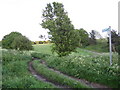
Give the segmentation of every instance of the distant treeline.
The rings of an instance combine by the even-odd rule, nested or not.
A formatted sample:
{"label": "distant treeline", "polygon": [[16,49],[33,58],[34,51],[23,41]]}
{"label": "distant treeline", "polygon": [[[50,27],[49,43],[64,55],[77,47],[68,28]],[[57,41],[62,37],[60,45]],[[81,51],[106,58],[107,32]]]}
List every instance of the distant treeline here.
{"label": "distant treeline", "polygon": [[52,42],[49,40],[46,41],[32,41],[33,46],[35,44],[48,44]]}

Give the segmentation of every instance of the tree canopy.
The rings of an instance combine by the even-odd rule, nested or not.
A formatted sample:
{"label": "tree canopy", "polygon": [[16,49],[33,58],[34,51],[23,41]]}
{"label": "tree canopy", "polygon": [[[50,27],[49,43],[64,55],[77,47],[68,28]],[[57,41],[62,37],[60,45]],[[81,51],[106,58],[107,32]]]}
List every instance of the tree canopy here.
{"label": "tree canopy", "polygon": [[10,49],[23,50],[31,50],[32,49],[32,45],[31,41],[20,33],[18,32],[12,32],[9,34],[4,36],[2,40],[2,48]]}
{"label": "tree canopy", "polygon": [[77,34],[78,34],[79,39],[78,44],[79,42],[79,45],[84,47],[88,45],[89,36],[87,32],[82,28],[80,29],[75,29]]}
{"label": "tree canopy", "polygon": [[12,32],[9,34],[4,36],[2,40],[2,48],[11,49],[13,49],[12,44],[12,43],[17,36],[21,36],[22,34],[18,32]]}
{"label": "tree canopy", "polygon": [[41,24],[43,28],[48,29],[49,29],[50,33],[49,31],[49,34],[52,35],[51,39],[53,43],[54,43],[53,48],[52,50],[58,53],[59,56],[64,56],[69,54],[73,51],[75,51],[75,50],[78,45],[78,43],[75,31],[74,32],[74,27],[71,23],[70,19],[67,14],[67,13],[64,9],[64,7],[62,3],[54,2],[52,4],[50,3],[46,5],[48,6],[46,6],[44,11],[43,9],[43,13],[42,15],[43,17],[42,24]]}
{"label": "tree canopy", "polygon": [[27,37],[23,36],[17,36],[14,40],[12,44],[12,47],[17,50],[32,50],[32,43],[31,42]]}

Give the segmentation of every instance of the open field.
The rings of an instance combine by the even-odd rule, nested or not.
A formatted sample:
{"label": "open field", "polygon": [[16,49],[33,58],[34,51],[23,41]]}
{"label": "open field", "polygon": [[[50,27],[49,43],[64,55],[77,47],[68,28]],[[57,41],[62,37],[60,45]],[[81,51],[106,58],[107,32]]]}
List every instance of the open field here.
{"label": "open field", "polygon": [[[78,82],[77,81],[70,78],[68,77],[71,77],[85,80],[93,83],[100,84],[100,86],[104,87],[108,87],[117,88],[119,83],[120,78],[118,76],[120,72],[117,70],[119,69],[118,62],[118,56],[115,52],[113,55],[113,65],[111,66],[109,66],[109,53],[98,53],[84,49],[80,48],[77,48],[77,52],[74,52],[72,53],[68,56],[61,57],[57,57],[57,54],[51,52],[51,44],[45,44],[41,45],[34,45],[34,51],[28,51],[20,52],[13,50],[7,50],[1,49],[2,53],[2,74],[3,72],[2,81],[2,87],[5,88],[59,88],[56,85],[57,82],[60,85],[67,85],[68,87],[77,88],[83,88],[91,86],[89,85],[85,85],[84,83]],[[29,70],[30,66],[29,68],[28,62],[30,62],[31,60],[32,62],[31,64],[36,72],[43,76],[42,79],[48,79],[48,81],[42,80],[38,80],[35,76],[37,75],[33,75]],[[36,61],[32,61],[32,56],[33,57],[35,58],[39,58],[47,63],[45,64],[47,65],[40,64],[38,60]],[[64,74],[59,74],[52,70],[49,69],[52,68],[59,71]],[[68,75],[67,77],[64,75]]]}

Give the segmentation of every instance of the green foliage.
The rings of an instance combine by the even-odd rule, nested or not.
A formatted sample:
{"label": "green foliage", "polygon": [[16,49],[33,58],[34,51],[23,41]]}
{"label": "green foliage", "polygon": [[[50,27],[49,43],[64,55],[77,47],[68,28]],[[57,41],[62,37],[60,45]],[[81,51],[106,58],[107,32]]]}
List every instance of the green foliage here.
{"label": "green foliage", "polygon": [[28,61],[32,60],[31,59],[31,57],[29,53],[30,52],[22,53],[21,53],[17,51],[10,50],[8,51],[2,51],[3,56],[2,63],[2,89],[13,88],[27,88],[25,89],[30,88],[56,88],[56,87],[49,83],[44,82],[37,80],[36,79],[28,70]]}
{"label": "green foliage", "polygon": [[92,30],[90,33],[89,44],[95,45],[96,43],[95,30]]}
{"label": "green foliage", "polygon": [[105,39],[98,39],[97,38],[96,43],[95,45],[91,44],[85,47],[84,49],[85,49],[97,52],[109,52],[109,47],[107,43],[107,40]]}
{"label": "green foliage", "polygon": [[43,28],[49,29],[50,30],[49,34],[52,35],[51,39],[54,44],[53,45],[53,49],[52,47],[53,52],[57,52],[59,56],[64,56],[69,54],[73,51],[75,51],[75,50],[78,45],[77,40],[78,40],[76,36],[77,36],[74,30],[74,29],[73,25],[72,25],[70,20],[67,14],[67,12],[65,12],[63,5],[63,4],[55,2],[54,2],[51,4],[49,3],[43,12],[43,19],[44,17],[42,24],[41,24]]}
{"label": "green foliage", "polygon": [[84,47],[88,45],[88,39],[89,41],[88,33],[82,28],[80,29],[76,29],[76,33],[78,34],[79,38],[79,42],[77,42],[81,45],[80,46]]}
{"label": "green foliage", "polygon": [[4,36],[2,40],[2,47],[7,49],[11,49],[22,50],[31,50],[32,49],[32,45],[31,41],[20,33],[18,32],[12,32],[9,34]]}
{"label": "green foliage", "polygon": [[12,32],[9,34],[4,36],[2,40],[2,48],[11,49],[13,49],[12,44],[12,43],[17,36],[21,36],[22,34],[18,32]]}
{"label": "green foliage", "polygon": [[[56,55],[51,54],[50,50],[50,46],[48,45],[44,45],[46,46],[41,45],[37,46],[37,48],[39,47],[41,48],[38,52],[41,52],[41,53],[36,53],[32,54],[33,58],[34,56],[42,59],[46,61],[48,66],[56,69],[61,71],[62,72],[67,74],[78,78],[82,78],[92,82],[102,83],[100,84],[106,85],[110,87],[118,87],[119,82],[118,82],[120,79],[118,76],[120,72],[119,70],[118,57],[120,55],[114,54],[113,55],[113,65],[111,66],[109,66],[109,53],[102,53],[88,52],[88,50],[81,49],[79,48],[77,49],[77,53],[73,53],[68,56],[60,57],[56,57]],[[43,54],[42,52],[43,50],[42,50],[42,46],[44,48],[44,52]],[[103,41],[104,43],[104,40]]]}
{"label": "green foliage", "polygon": [[102,56],[92,57],[88,55],[89,56],[84,56],[80,55],[78,56],[72,55],[68,57],[62,57],[62,58],[54,56],[47,56],[41,57],[41,53],[37,56],[40,58],[42,58],[47,61],[47,64],[48,66],[56,69],[62,71],[62,72],[67,74],[78,78],[82,78],[92,82],[97,82],[102,84],[107,85],[111,87],[118,87],[118,79],[119,81],[118,72],[119,67],[118,64],[118,60],[116,56],[116,54],[113,58],[114,62],[113,66],[110,67],[109,64],[109,56]]}
{"label": "green foliage", "polygon": [[[113,30],[111,32],[111,37],[112,47],[113,51],[115,51],[119,53],[120,53],[120,48],[119,50],[120,46],[120,36],[115,32],[117,31]],[[109,44],[109,41],[108,42]]]}
{"label": "green foliage", "polygon": [[16,37],[12,43],[12,47],[17,50],[21,50],[19,51],[24,50],[32,50],[32,45],[30,40],[24,36],[20,36]]}

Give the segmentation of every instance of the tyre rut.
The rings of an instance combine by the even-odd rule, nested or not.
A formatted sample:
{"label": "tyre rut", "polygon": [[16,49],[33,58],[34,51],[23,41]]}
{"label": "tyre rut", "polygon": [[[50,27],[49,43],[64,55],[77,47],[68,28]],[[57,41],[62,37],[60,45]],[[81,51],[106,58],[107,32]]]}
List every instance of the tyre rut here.
{"label": "tyre rut", "polygon": [[60,84],[51,80],[50,80],[39,73],[35,71],[35,70],[32,64],[32,61],[31,61],[29,62],[28,63],[28,69],[32,75],[38,79],[38,80],[46,82],[51,84],[57,87],[58,88],[62,88],[66,90],[67,89],[68,90],[72,90],[70,87],[63,85]]}
{"label": "tyre rut", "polygon": [[[79,81],[80,83],[84,83],[83,84],[92,88],[106,88],[110,90],[113,90],[111,88],[104,85],[103,85],[96,83],[90,82],[84,79],[80,79],[67,75],[66,74],[55,69],[47,66],[46,62],[43,60],[38,58],[34,58],[34,57],[31,59],[36,60],[40,60],[40,63],[46,65],[49,69],[50,70],[54,71],[55,72],[63,75],[69,78]],[[29,71],[38,79],[43,81],[48,82],[58,87],[59,88],[68,88],[66,89],[70,88],[72,88],[68,86],[64,86],[58,83],[48,79],[42,75],[39,74],[41,73],[37,73],[33,67],[32,65],[32,61],[30,61],[29,64]]]}

